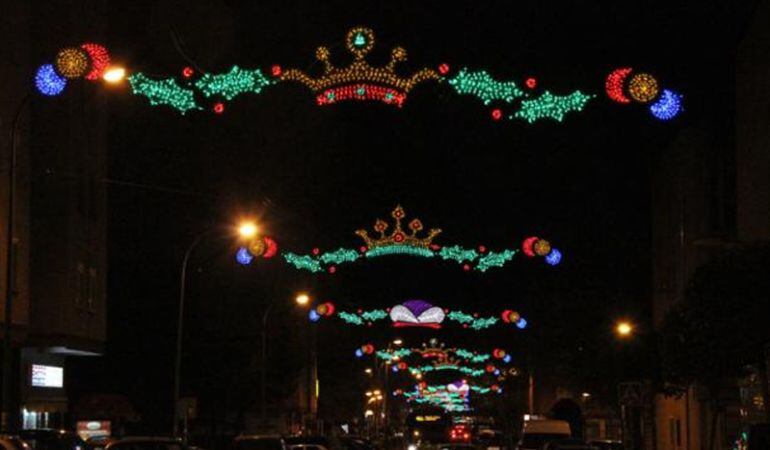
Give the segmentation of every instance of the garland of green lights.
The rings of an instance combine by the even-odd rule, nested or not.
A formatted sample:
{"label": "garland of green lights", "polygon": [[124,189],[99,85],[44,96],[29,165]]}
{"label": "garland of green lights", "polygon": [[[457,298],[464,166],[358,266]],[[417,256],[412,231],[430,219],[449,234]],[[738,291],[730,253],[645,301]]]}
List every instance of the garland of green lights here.
{"label": "garland of green lights", "polygon": [[494,80],[486,71],[482,70],[472,72],[463,67],[454,77],[448,80],[449,85],[460,95],[472,95],[478,98],[486,105],[496,100],[503,101],[509,103],[525,95],[523,91],[519,89],[515,82],[511,81],[506,82]]}
{"label": "garland of green lights", "polygon": [[[474,315],[458,311],[451,311],[446,315],[446,319],[453,321],[477,331],[492,327],[501,321],[499,318],[493,316],[484,318],[475,317]],[[361,326],[371,324],[389,317],[388,311],[380,309],[376,309],[368,311],[356,312],[356,313],[341,311],[337,313],[338,317],[348,324]]]}
{"label": "garland of green lights", "polygon": [[476,368],[455,364],[444,364],[442,365],[426,365],[410,368],[410,372],[414,375],[418,374],[424,374],[439,371],[457,371],[471,377],[481,377],[488,373],[484,369]]}
{"label": "garland of green lights", "polygon": [[502,267],[516,256],[519,251],[515,249],[506,249],[502,251],[482,253],[474,249],[470,249],[459,246],[442,247],[436,250],[428,248],[406,245],[386,245],[367,250],[362,252],[351,249],[341,248],[328,252],[302,255],[291,252],[282,253],[284,260],[290,265],[297,269],[317,273],[325,271],[343,264],[352,263],[365,258],[370,259],[390,255],[401,255],[428,258],[439,258],[445,261],[451,261],[461,265],[468,264],[468,268],[483,273],[491,268]]}
{"label": "garland of green lights", "polygon": [[549,118],[561,122],[567,113],[573,111],[582,111],[588,101],[596,96],[590,95],[577,91],[565,96],[560,96],[554,95],[546,90],[541,96],[530,100],[526,100],[522,101],[520,109],[514,113],[513,117],[523,119],[530,123],[532,123],[540,119]]}
{"label": "garland of green lights", "polygon": [[175,78],[169,78],[157,80],[148,77],[142,73],[135,73],[127,78],[134,94],[147,97],[151,105],[167,105],[177,109],[182,115],[191,110],[199,110],[203,108],[196,97],[196,93],[200,93],[203,98],[222,98],[230,101],[237,96],[246,93],[259,94],[266,87],[276,82],[267,78],[260,69],[246,70],[234,65],[229,72],[221,74],[204,74],[194,82],[184,81],[180,84]]}
{"label": "garland of green lights", "polygon": [[[462,348],[451,348],[443,350],[446,352],[451,353],[456,357],[471,363],[483,363],[493,358],[493,355],[489,353],[480,353]],[[391,351],[383,350],[376,351],[376,356],[380,359],[387,361],[401,360],[414,354],[422,354],[422,350],[418,349],[396,349]]]}

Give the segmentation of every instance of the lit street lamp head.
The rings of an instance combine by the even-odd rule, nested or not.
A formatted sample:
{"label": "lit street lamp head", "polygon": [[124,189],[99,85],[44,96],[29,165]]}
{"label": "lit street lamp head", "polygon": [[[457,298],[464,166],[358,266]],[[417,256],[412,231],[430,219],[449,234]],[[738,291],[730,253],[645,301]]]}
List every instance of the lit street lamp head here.
{"label": "lit street lamp head", "polygon": [[309,304],[310,302],[310,296],[305,293],[301,293],[296,296],[295,300],[297,304],[301,306],[305,306]]}
{"label": "lit street lamp head", "polygon": [[633,326],[631,323],[624,321],[620,322],[616,325],[616,330],[617,334],[621,337],[629,337],[633,332]]}
{"label": "lit street lamp head", "polygon": [[117,67],[111,67],[104,72],[103,77],[104,81],[111,84],[116,84],[121,82],[125,77],[126,72],[124,68],[116,66]]}
{"label": "lit street lamp head", "polygon": [[258,231],[257,225],[253,222],[244,222],[239,226],[238,231],[239,234],[242,238],[247,239],[253,238],[257,235]]}

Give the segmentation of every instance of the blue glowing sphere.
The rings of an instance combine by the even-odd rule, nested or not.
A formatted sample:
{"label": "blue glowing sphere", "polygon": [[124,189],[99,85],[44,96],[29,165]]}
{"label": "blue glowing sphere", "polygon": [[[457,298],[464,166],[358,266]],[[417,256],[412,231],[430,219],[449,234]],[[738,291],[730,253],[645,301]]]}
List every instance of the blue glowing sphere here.
{"label": "blue glowing sphere", "polygon": [[560,262],[562,258],[562,254],[558,249],[554,248],[553,247],[551,251],[545,258],[546,263],[552,266],[558,265]]}
{"label": "blue glowing sphere", "polygon": [[527,322],[524,318],[520,318],[520,319],[516,324],[516,326],[520,329],[525,329],[527,326]]}
{"label": "blue glowing sphere", "polygon": [[311,309],[308,314],[308,317],[311,322],[317,322],[320,320],[321,316],[317,313],[315,309]]}
{"label": "blue glowing sphere", "polygon": [[252,261],[254,257],[245,247],[241,247],[236,254],[236,258],[237,262],[243,265],[249,265]]}
{"label": "blue glowing sphere", "polygon": [[494,375],[497,376],[499,376],[501,372],[499,371],[501,370],[497,369],[494,371]]}
{"label": "blue glowing sphere", "polygon": [[650,105],[650,110],[653,116],[660,120],[666,121],[674,118],[683,110],[682,105],[682,95],[668,89],[664,89],[656,102]]}
{"label": "blue glowing sphere", "polygon": [[512,357],[508,354],[506,354],[503,359],[504,362],[509,364],[512,359]]}
{"label": "blue glowing sphere", "polygon": [[40,66],[35,75],[35,86],[40,93],[47,96],[55,96],[61,94],[65,88],[67,83],[67,80],[56,73],[53,65],[49,64],[45,64]]}
{"label": "blue glowing sphere", "polygon": [[360,349],[356,349],[355,353],[356,357],[360,358],[363,357],[364,354],[362,350],[359,348]]}
{"label": "blue glowing sphere", "polygon": [[392,370],[394,373],[399,371],[398,367],[394,365],[392,368]]}

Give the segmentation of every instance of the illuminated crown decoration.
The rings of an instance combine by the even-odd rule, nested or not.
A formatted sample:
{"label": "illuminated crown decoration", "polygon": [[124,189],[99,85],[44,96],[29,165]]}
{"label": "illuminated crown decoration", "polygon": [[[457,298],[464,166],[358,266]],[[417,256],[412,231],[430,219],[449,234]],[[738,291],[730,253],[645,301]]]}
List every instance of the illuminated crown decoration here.
{"label": "illuminated crown decoration", "polygon": [[379,101],[401,107],[406,99],[407,95],[416,85],[428,80],[437,80],[441,77],[436,71],[426,68],[422,69],[408,77],[400,77],[395,70],[396,64],[406,61],[407,53],[405,49],[397,47],[392,50],[390,60],[384,67],[373,67],[367,62],[366,57],[374,47],[374,33],[368,28],[359,27],[349,30],[346,39],[346,47],[355,59],[347,68],[336,67],[331,64],[329,50],[325,47],[318,47],[315,54],[316,58],[323,64],[324,72],[320,78],[314,78],[297,69],[290,69],[283,73],[280,79],[298,81],[315,91],[318,105],[332,104],[340,101],[353,100],[362,100]]}
{"label": "illuminated crown decoration", "polygon": [[408,227],[410,231],[407,234],[402,228],[401,222],[405,217],[405,212],[401,206],[397,206],[390,215],[395,219],[395,225],[391,235],[386,235],[385,233],[389,226],[384,220],[377,219],[374,226],[374,230],[380,234],[379,238],[371,238],[366,230],[357,230],[355,234],[359,235],[365,242],[369,250],[401,245],[427,249],[429,248],[433,240],[443,230],[435,228],[429,230],[427,236],[422,238],[418,237],[416,234],[423,230],[423,223],[418,219],[414,219],[409,222]]}

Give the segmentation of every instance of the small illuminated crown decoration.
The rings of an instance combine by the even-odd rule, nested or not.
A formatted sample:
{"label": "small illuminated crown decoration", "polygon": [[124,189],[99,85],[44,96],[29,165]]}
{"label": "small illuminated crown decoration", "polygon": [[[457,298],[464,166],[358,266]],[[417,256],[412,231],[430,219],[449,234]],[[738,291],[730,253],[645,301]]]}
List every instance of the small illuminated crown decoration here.
{"label": "small illuminated crown decoration", "polygon": [[402,228],[401,222],[405,217],[405,211],[401,206],[397,206],[390,215],[395,219],[395,225],[392,233],[388,235],[385,233],[389,226],[384,220],[377,219],[374,226],[374,230],[379,233],[380,237],[376,238],[371,237],[366,230],[358,230],[354,232],[364,240],[369,250],[381,247],[398,246],[407,246],[428,249],[431,245],[432,241],[437,235],[441,233],[441,229],[434,228],[429,230],[427,236],[418,238],[417,233],[423,230],[423,223],[417,218],[413,219],[408,223],[409,233],[405,232]]}
{"label": "small illuminated crown decoration", "polygon": [[368,28],[359,27],[349,30],[346,39],[346,47],[355,59],[347,68],[334,67],[329,60],[330,52],[326,47],[318,47],[315,56],[324,65],[324,73],[320,78],[314,78],[297,69],[287,70],[280,79],[298,81],[306,85],[317,94],[316,100],[319,105],[330,104],[340,101],[351,100],[375,100],[401,107],[409,91],[419,83],[429,80],[437,80],[441,77],[435,70],[425,68],[407,77],[400,77],[395,70],[395,64],[406,61],[407,51],[401,47],[393,48],[390,61],[384,67],[373,67],[365,59],[374,47],[374,33]]}

